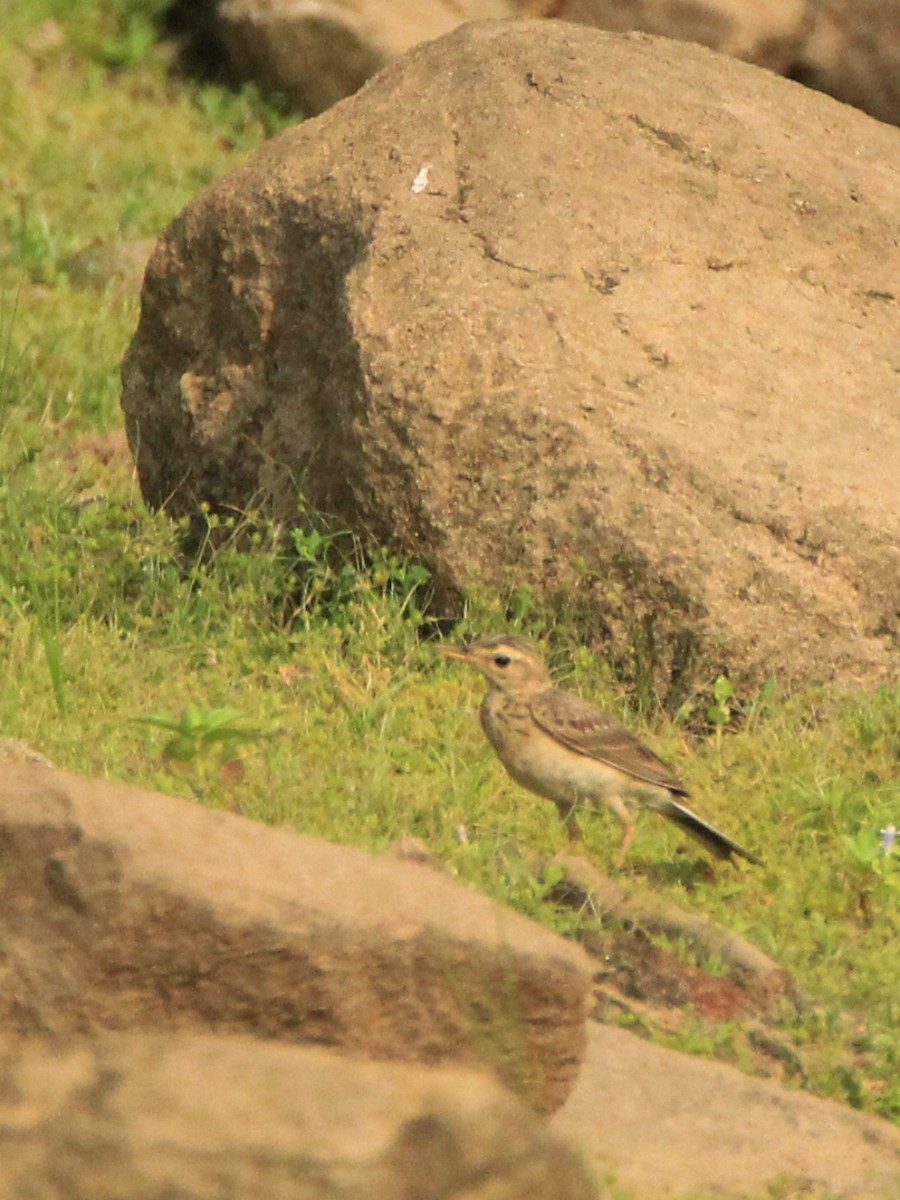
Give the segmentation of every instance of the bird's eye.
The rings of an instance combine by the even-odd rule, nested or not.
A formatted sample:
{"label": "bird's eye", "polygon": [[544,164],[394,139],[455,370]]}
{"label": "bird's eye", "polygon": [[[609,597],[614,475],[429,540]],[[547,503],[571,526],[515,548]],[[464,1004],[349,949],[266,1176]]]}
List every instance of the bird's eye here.
{"label": "bird's eye", "polygon": [[511,660],[509,656],[504,654],[499,654],[494,657],[494,664],[502,668],[508,666]]}

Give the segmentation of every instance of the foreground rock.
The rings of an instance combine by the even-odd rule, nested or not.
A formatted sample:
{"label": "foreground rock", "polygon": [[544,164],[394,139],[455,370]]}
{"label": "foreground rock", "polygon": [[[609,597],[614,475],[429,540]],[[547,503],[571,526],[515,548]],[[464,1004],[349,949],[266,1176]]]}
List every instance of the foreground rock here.
{"label": "foreground rock", "polygon": [[202,1200],[233,1196],[246,1200],[295,1200],[299,1197],[341,1196],[342,1200],[420,1200],[464,1194],[474,1200],[589,1200],[595,1193],[579,1160],[533,1113],[489,1079],[470,1071],[356,1062],[319,1050],[262,1043],[246,1038],[159,1034],[108,1036],[53,1045],[29,1040],[0,1040],[0,1200],[49,1195],[93,1200]]}
{"label": "foreground rock", "polygon": [[190,206],[163,236],[147,270],[140,324],[123,366],[126,424],[147,500],[180,515],[203,501],[240,512],[263,496],[277,516],[296,519],[298,479],[312,505],[430,565],[446,610],[462,588],[526,589],[565,605],[566,617],[666,696],[727,669],[744,684],[775,674],[783,684],[883,679],[895,661],[900,540],[900,413],[897,408],[896,284],[900,254],[894,238],[900,134],[814,92],[686,43],[607,35],[562,22],[475,24],[409,54],[346,103],[275,140]]}
{"label": "foreground rock", "polygon": [[[487,1077],[459,1068],[428,1069],[423,1062],[480,1062],[508,1081],[536,1108],[559,1108],[552,1128],[604,1177],[611,1172],[646,1200],[707,1194],[736,1199],[792,1187],[833,1200],[895,1200],[900,1179],[900,1132],[837,1105],[747,1078],[730,1068],[662,1050],[618,1029],[592,1028],[583,1057],[587,969],[582,952],[423,865],[372,856],[268,828],[162,795],[58,772],[27,747],[9,742],[0,764],[0,1200],[52,1193],[62,1178],[71,1197],[182,1197],[334,1195],[371,1200],[388,1197],[589,1197],[594,1193],[576,1159],[522,1106]],[[314,1041],[343,1052],[281,1044]],[[404,1062],[349,1062],[349,1055]]]}
{"label": "foreground rock", "polygon": [[697,1059],[647,1043],[623,1030],[594,1026],[590,1032],[588,1051],[576,1089],[551,1123],[559,1134],[581,1147],[600,1178],[611,1170],[643,1200],[706,1196],[733,1198],[779,1196],[826,1200],[895,1200],[900,1194],[900,1131],[887,1123],[858,1113],[839,1104],[748,1077],[723,1064]]}
{"label": "foreground rock", "polygon": [[572,1087],[583,1048],[589,974],[583,952],[526,919],[425,866],[389,860],[282,831],[160,794],[58,772],[41,765],[0,765],[0,944],[3,956],[0,1032],[65,1035],[105,1030],[195,1030],[243,1032],[281,1041],[318,1043],[371,1058],[488,1066],[539,1110],[558,1107]]}

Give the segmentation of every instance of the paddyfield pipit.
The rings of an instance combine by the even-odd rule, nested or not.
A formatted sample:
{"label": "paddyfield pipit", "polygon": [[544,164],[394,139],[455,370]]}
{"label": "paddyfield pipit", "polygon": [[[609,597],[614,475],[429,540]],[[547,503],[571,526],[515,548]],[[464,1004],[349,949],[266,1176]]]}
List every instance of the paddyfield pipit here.
{"label": "paddyfield pipit", "polygon": [[612,716],[573,693],[554,687],[542,655],[532,643],[515,636],[488,636],[458,647],[442,647],[440,652],[480,670],[490,687],[479,710],[483,729],[509,775],[524,788],[555,802],[573,842],[581,836],[576,813],[605,804],[622,823],[624,833],[618,861],[621,866],[632,842],[637,812],[644,807],[660,813],[700,842],[716,858],[731,859],[736,855],[760,866],[763,861],[699,817],[682,802],[689,793],[665,763]]}

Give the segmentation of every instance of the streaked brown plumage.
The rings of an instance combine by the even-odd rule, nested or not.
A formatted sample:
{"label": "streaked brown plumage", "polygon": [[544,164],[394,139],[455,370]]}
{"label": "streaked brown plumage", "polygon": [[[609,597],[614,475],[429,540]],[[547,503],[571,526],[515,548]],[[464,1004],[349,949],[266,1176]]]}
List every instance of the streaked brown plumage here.
{"label": "streaked brown plumage", "polygon": [[667,765],[615,718],[574,694],[553,686],[544,658],[533,644],[517,636],[488,636],[461,647],[442,647],[442,653],[477,668],[490,686],[479,711],[484,731],[512,779],[533,792],[555,802],[573,841],[580,836],[576,812],[603,803],[619,818],[624,830],[619,859],[620,865],[629,851],[634,833],[636,811],[645,807],[657,811],[700,842],[716,857],[730,859],[736,855],[760,866],[763,861],[696,815],[680,800],[689,793]]}

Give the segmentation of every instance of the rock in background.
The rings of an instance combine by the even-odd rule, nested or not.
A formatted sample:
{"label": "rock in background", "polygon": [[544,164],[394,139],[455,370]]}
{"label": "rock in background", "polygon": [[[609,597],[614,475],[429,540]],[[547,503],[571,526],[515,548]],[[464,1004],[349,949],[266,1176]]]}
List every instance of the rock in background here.
{"label": "rock in background", "polygon": [[318,113],[359,86],[386,63],[419,42],[440,37],[465,21],[518,16],[556,18],[618,32],[639,31],[700,44],[806,82],[891,123],[900,123],[900,4],[895,0],[673,0],[423,0],[328,0],[222,0],[214,7],[214,23],[232,66],[240,75],[284,95],[306,113]]}
{"label": "rock in background", "polygon": [[304,113],[316,114],[358,89],[373,74],[415,44],[447,34],[464,21],[514,16],[514,0],[368,0],[363,3],[328,0],[220,0],[215,9],[217,29],[230,63],[240,77],[258,82],[265,90],[284,95]]}
{"label": "rock in background", "polygon": [[900,124],[900,3],[896,0],[811,0],[804,39],[791,70],[794,77],[845,102],[859,107],[882,121]]}
{"label": "rock in background", "polygon": [[694,0],[690,4],[680,0],[531,0],[535,15],[552,16],[618,31],[638,30],[681,40],[696,42],[803,82],[857,107],[886,122],[900,123],[900,3],[896,0]]}
{"label": "rock in background", "polygon": [[900,134],[812,91],[687,43],[602,33],[556,21],[476,24],[411,52],[346,103],[274,140],[186,209],[163,235],[146,273],[140,324],[123,365],[125,418],[145,497],[179,516],[205,502],[234,511],[262,502],[280,518],[297,519],[299,487],[314,507],[430,566],[445,606],[467,588],[531,589],[624,663],[632,654],[663,696],[727,670],[746,681],[878,681],[895,664],[900,540],[897,307]]}

